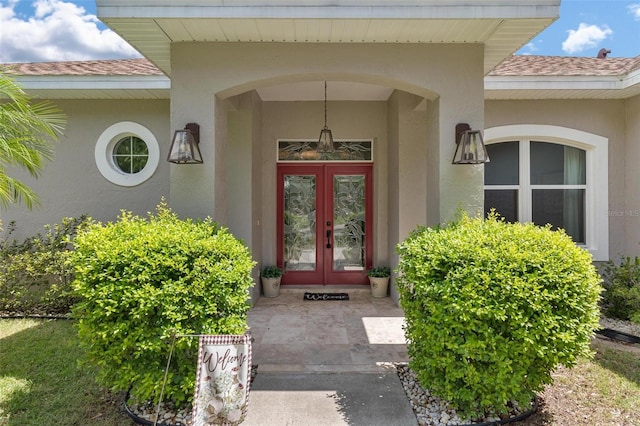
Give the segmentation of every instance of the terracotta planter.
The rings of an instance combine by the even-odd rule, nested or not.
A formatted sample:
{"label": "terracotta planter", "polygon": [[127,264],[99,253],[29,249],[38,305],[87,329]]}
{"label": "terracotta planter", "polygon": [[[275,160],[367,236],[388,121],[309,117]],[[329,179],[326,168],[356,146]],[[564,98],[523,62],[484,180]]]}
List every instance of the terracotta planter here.
{"label": "terracotta planter", "polygon": [[270,298],[278,297],[279,293],[281,277],[275,278],[269,278],[261,277],[262,284],[264,296]]}
{"label": "terracotta planter", "polygon": [[387,297],[389,277],[369,277],[370,284],[372,297],[380,298]]}

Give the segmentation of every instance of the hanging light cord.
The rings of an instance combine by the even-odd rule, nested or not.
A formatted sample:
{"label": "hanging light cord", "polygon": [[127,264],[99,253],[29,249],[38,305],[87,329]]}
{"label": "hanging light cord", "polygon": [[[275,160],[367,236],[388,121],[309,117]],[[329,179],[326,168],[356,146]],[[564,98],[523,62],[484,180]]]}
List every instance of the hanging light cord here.
{"label": "hanging light cord", "polygon": [[325,79],[324,86],[324,127],[326,130],[327,126],[327,82]]}

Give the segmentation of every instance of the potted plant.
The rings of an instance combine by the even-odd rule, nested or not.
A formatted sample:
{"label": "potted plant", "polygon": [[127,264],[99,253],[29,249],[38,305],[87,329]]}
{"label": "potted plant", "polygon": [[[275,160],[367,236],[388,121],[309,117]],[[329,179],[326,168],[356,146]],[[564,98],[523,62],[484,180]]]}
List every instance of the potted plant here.
{"label": "potted plant", "polygon": [[266,297],[277,297],[279,294],[280,283],[283,271],[278,267],[273,265],[269,265],[264,267],[261,274],[261,278],[264,295]]}
{"label": "potted plant", "polygon": [[386,297],[387,295],[389,279],[391,274],[390,268],[386,266],[381,266],[372,268],[368,271],[368,275],[371,288],[371,293],[373,297]]}

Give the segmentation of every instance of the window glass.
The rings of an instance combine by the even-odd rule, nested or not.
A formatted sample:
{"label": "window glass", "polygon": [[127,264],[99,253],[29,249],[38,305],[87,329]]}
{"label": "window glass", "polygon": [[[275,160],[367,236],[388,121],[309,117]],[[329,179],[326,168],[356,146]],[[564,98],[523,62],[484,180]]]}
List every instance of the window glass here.
{"label": "window glass", "polygon": [[581,189],[534,189],[532,192],[532,221],[538,225],[542,225],[551,224],[554,229],[563,228],[569,236],[571,236],[576,243],[585,243],[585,190]]}
{"label": "window glass", "polygon": [[[597,262],[609,260],[609,229],[610,205],[608,199],[608,138],[571,128],[550,125],[524,124],[520,125],[508,125],[485,129],[485,139],[492,161],[485,165],[485,212],[491,207],[496,207],[500,214],[512,218],[512,214],[521,222],[531,222],[541,225],[550,224],[555,228],[563,228],[576,243],[584,246]],[[502,178],[509,166],[500,160],[500,151],[509,149],[501,141],[515,141],[519,144],[518,161],[520,166],[518,183]],[[490,171],[495,167],[501,168],[500,172]],[[517,190],[517,200],[514,193],[505,191]],[[574,141],[563,144],[558,141]]]}
{"label": "window glass", "polygon": [[134,136],[127,136],[119,140],[114,149],[113,155],[114,163],[122,172],[132,174],[138,173],[146,166],[149,154],[147,144],[141,139]]}
{"label": "window glass", "polygon": [[574,147],[552,143],[536,142],[531,142],[530,146],[531,154],[531,184],[536,185],[581,185],[586,183],[586,168],[585,151]]}
{"label": "window glass", "polygon": [[278,161],[373,161],[373,144],[372,140],[334,141],[335,152],[318,152],[317,149],[318,140],[278,140]]}
{"label": "window glass", "polygon": [[[485,193],[484,210],[487,215],[492,208],[507,221],[530,220],[539,225],[551,224],[554,229],[563,228],[573,239],[576,243],[586,243],[586,202],[585,198],[586,188],[586,151],[574,147],[553,143],[532,141],[528,144],[521,141],[489,144],[487,148],[492,162],[485,164]],[[519,166],[522,162],[531,171],[519,182]],[[518,210],[526,207],[524,213]],[[569,184],[577,187],[568,188]]]}
{"label": "window glass", "polygon": [[485,185],[517,185],[519,182],[519,142],[515,141],[487,145],[487,151],[490,159],[490,163],[485,163]]}
{"label": "window glass", "polygon": [[486,215],[493,209],[508,222],[518,222],[518,190],[514,189],[515,190],[485,190],[485,198],[484,202],[485,214]]}

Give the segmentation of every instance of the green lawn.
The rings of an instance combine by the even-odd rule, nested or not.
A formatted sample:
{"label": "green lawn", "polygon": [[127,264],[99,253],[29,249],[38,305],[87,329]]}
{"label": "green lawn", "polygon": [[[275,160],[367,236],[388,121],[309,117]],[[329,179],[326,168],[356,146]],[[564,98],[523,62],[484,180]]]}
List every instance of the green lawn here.
{"label": "green lawn", "polygon": [[5,426],[65,426],[76,425],[119,426],[133,424],[113,401],[109,393],[97,386],[93,378],[93,370],[78,366],[78,360],[83,356],[71,321],[61,320],[2,319],[0,323],[0,425]]}
{"label": "green lawn", "polygon": [[593,361],[584,360],[571,369],[561,368],[553,373],[554,383],[546,388],[541,396],[544,403],[537,413],[525,421],[516,425],[529,426],[593,426],[640,426],[640,348],[611,343],[600,339],[593,339],[592,348],[596,353]]}

